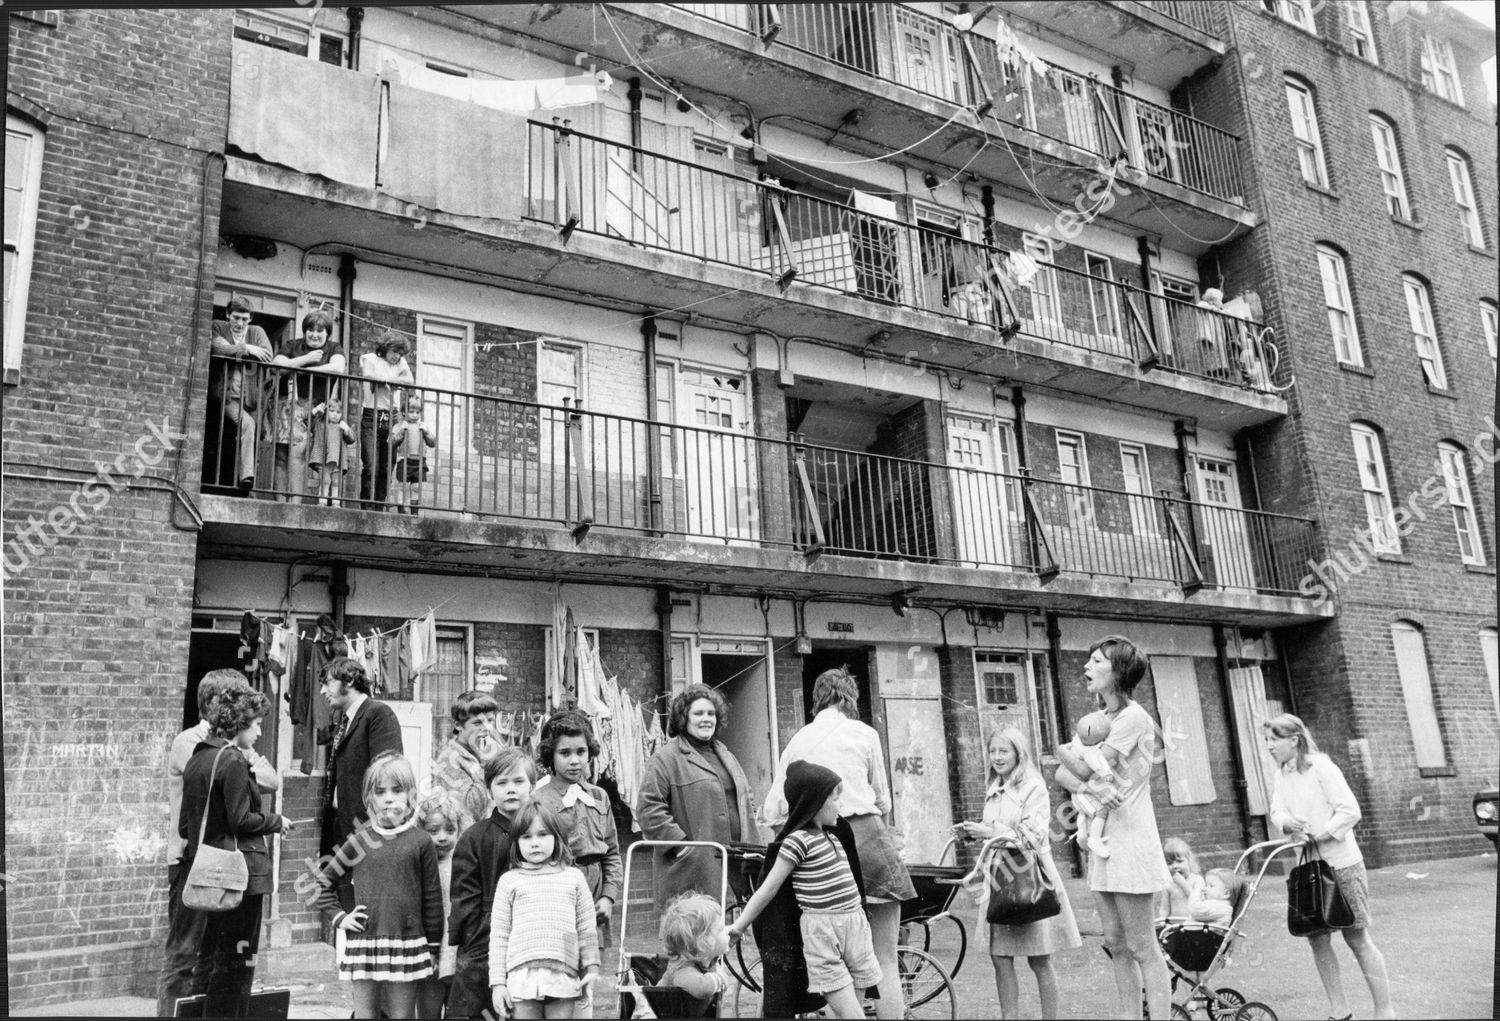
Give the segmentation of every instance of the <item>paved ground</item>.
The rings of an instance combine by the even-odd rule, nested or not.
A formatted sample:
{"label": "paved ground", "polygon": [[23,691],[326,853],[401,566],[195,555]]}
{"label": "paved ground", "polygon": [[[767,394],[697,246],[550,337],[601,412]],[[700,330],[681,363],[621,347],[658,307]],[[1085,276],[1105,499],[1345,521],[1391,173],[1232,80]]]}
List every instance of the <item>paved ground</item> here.
{"label": "paved ground", "polygon": [[[1488,854],[1371,871],[1374,937],[1388,960],[1396,1006],[1403,1018],[1494,1018],[1496,856]],[[1285,897],[1282,879],[1271,876],[1247,916],[1251,942],[1238,953],[1218,984],[1235,987],[1250,999],[1267,1002],[1281,1019],[1326,1017],[1328,1008],[1305,942],[1288,936],[1284,926]],[[1079,880],[1067,881],[1084,938],[1084,948],[1059,955],[1056,964],[1063,995],[1062,1018],[1110,1017],[1114,1009],[1114,990],[1107,962],[1099,948],[1100,927],[1089,895]],[[292,988],[294,1018],[343,1018],[351,1015],[347,986],[335,979],[331,948],[319,946],[263,953],[259,984]],[[971,948],[955,980],[957,1017],[986,1018],[998,1016],[992,973],[981,951]],[[151,1000],[124,997],[14,1012],[17,1017],[68,1016],[123,1018],[151,1016],[154,1005]],[[1348,992],[1357,1017],[1370,1017],[1370,1000],[1352,956],[1339,944]],[[935,935],[933,953],[946,963],[957,954],[956,929]],[[1022,1012],[1035,1017],[1038,1009],[1034,985],[1023,979]],[[596,1017],[617,1016],[616,1001],[611,990],[599,1002]],[[946,1009],[937,1014],[941,996],[920,1012],[923,1017],[952,1016]]]}

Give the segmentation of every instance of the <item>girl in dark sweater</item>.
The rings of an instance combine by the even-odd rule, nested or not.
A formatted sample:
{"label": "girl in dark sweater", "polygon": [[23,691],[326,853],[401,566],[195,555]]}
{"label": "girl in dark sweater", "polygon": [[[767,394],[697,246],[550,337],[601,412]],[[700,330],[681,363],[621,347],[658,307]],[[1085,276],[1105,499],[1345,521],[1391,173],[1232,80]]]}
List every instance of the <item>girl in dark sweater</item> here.
{"label": "girl in dark sweater", "polygon": [[[319,904],[342,935],[338,959],[340,977],[352,981],[355,1018],[414,1018],[418,983],[434,974],[444,927],[442,892],[437,855],[432,839],[415,824],[416,784],[411,763],[393,752],[383,752],[372,761],[364,777],[363,798],[370,818],[343,844],[324,871],[325,878]],[[347,871],[351,875],[356,907],[345,913],[338,902],[336,877]]]}

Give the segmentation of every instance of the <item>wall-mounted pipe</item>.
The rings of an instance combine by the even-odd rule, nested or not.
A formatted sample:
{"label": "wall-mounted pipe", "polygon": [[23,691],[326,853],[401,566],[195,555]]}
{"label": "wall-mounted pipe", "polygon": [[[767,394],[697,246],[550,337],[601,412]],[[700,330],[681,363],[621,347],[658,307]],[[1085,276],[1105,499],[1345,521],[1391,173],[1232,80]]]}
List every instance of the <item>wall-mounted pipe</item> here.
{"label": "wall-mounted pipe", "polygon": [[348,52],[346,56],[347,67],[351,70],[359,70],[362,33],[362,25],[365,15],[365,9],[361,6],[350,6],[346,11],[349,25],[348,42]]}

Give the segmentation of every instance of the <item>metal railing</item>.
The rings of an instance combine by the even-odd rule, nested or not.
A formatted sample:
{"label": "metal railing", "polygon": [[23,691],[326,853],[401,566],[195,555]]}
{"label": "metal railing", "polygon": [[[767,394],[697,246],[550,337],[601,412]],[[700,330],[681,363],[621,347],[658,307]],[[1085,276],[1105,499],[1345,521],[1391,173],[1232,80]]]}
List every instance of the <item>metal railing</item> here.
{"label": "metal railing", "polygon": [[1142,5],[1211,36],[1218,37],[1221,33],[1214,10],[1216,5],[1198,0],[1138,0]]}
{"label": "metal railing", "polygon": [[[1135,168],[1219,198],[1244,203],[1237,136],[1181,112],[1135,96],[1090,77],[1050,63],[1046,77],[1001,62],[991,39],[960,32],[952,23],[901,4],[845,3],[809,3],[772,5],[675,4],[685,10],[845,67],[941,99],[994,112],[995,116],[1109,159],[1122,153]],[[1163,3],[1148,5],[1173,18],[1211,33],[1212,5],[1201,3]]]}
{"label": "metal railing", "polygon": [[770,178],[758,181],[534,120],[530,125],[525,215],[571,232],[575,230],[765,273],[787,284],[794,280],[885,304],[950,316],[1003,331],[1013,329],[1048,341],[1127,358],[1142,365],[1264,391],[1273,388],[1258,324],[1136,289],[1109,278],[1107,266],[1090,273],[1039,262],[1034,276],[1018,277],[1010,254],[1002,249],[801,193]]}
{"label": "metal railing", "polygon": [[[275,367],[215,357],[204,449],[204,489],[283,501],[477,519],[507,519],[571,530],[579,539],[594,528],[623,533],[861,557],[1020,570],[1047,578],[1059,572],[1266,593],[1292,593],[1314,546],[1310,520],[849,450],[725,429],[652,422],[644,419],[420,386],[396,387],[382,396],[357,377]],[[235,369],[244,372],[237,400],[218,385]]]}

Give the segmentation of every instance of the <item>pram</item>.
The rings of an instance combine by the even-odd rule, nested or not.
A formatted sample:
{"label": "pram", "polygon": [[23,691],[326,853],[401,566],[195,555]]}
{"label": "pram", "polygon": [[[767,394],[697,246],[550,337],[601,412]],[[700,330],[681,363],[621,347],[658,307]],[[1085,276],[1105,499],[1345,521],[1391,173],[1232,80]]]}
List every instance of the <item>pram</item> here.
{"label": "pram", "polygon": [[[1158,929],[1158,938],[1172,976],[1173,1003],[1170,1015],[1175,1019],[1191,1019],[1198,1012],[1214,1021],[1277,1021],[1277,1014],[1264,1002],[1247,1000],[1239,991],[1229,987],[1209,988],[1216,975],[1231,963],[1231,956],[1241,942],[1250,940],[1242,927],[1245,914],[1273,859],[1282,851],[1301,849],[1301,843],[1273,840],[1254,844],[1243,852],[1235,866],[1236,874],[1242,870],[1255,852],[1271,848],[1257,874],[1252,878],[1234,907],[1231,922],[1226,926],[1170,918]],[[1181,1002],[1176,1002],[1179,985],[1186,985],[1189,995]]]}
{"label": "pram", "polygon": [[[640,849],[701,847],[716,852],[721,865],[721,884],[718,899],[721,909],[727,904],[729,855],[724,845],[703,841],[662,841],[640,840],[626,848],[621,898],[618,985],[621,1017],[652,1016],[659,1018],[719,1017],[722,994],[716,994],[705,1007],[683,990],[658,984],[666,966],[653,921],[648,925],[639,925],[632,931],[632,904],[631,887],[635,852]],[[638,1011],[636,996],[644,1000],[648,1011]],[[634,914],[638,919],[642,909],[637,905]]]}

